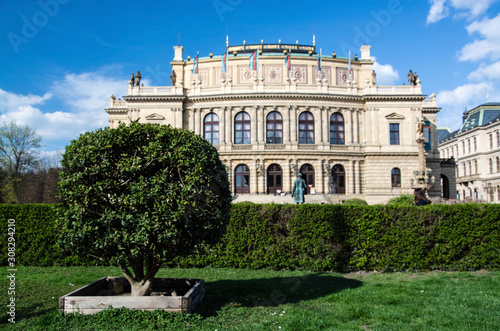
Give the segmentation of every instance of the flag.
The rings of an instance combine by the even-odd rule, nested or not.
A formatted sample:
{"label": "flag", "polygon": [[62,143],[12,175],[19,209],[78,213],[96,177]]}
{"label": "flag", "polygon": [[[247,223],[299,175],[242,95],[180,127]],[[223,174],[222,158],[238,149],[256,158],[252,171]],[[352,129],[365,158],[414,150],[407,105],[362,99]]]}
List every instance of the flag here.
{"label": "flag", "polygon": [[224,73],[226,73],[227,69],[227,50],[226,53],[223,54],[222,59],[222,68],[221,72]]}
{"label": "flag", "polygon": [[321,57],[321,48],[320,51],[319,55],[317,59],[317,70],[320,71],[321,71],[322,66],[321,65],[322,58]]}
{"label": "flag", "polygon": [[198,72],[198,54],[197,54],[194,60],[192,72],[193,74],[197,74]]}
{"label": "flag", "polygon": [[291,51],[289,50],[288,54],[285,59],[285,63],[288,71],[290,71],[291,67]]}
{"label": "flag", "polygon": [[258,54],[256,50],[255,52],[250,55],[249,60],[249,69],[252,70],[257,70],[258,64]]}

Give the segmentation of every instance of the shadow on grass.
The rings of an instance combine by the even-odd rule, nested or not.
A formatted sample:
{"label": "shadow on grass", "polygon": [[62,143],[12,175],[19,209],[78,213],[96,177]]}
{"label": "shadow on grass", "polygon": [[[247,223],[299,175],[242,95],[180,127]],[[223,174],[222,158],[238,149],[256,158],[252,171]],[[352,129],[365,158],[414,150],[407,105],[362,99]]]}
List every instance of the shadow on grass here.
{"label": "shadow on grass", "polygon": [[201,303],[196,307],[195,312],[205,317],[216,315],[218,310],[227,305],[235,307],[255,307],[259,306],[266,307],[274,307],[282,304],[293,303],[320,298],[347,289],[360,287],[363,283],[358,280],[344,278],[327,274],[311,274],[300,277],[281,277],[257,279],[239,280],[220,280],[206,283],[205,297]]}

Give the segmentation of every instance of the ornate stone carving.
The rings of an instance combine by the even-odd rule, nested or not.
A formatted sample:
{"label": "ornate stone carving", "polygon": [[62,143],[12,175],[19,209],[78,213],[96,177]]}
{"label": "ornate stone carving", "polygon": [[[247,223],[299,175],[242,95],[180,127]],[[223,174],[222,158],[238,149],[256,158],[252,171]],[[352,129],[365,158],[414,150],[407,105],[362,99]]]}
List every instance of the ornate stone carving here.
{"label": "ornate stone carving", "polygon": [[266,83],[271,84],[281,84],[283,81],[282,71],[282,67],[280,66],[265,66],[264,69],[264,78]]}
{"label": "ornate stone carving", "polygon": [[336,85],[340,85],[343,86],[347,85],[347,82],[349,78],[348,72],[347,68],[336,67]]}
{"label": "ornate stone carving", "polygon": [[256,71],[252,70],[249,70],[248,66],[246,67],[239,67],[239,83],[242,84],[253,84],[254,82],[254,78],[258,77]]}
{"label": "ornate stone carving", "polygon": [[296,83],[301,84],[307,84],[307,66],[305,65],[299,65],[297,66],[292,66],[290,71],[290,77],[294,78],[296,79]]}
{"label": "ornate stone carving", "polygon": [[316,80],[319,79],[325,79],[325,77],[327,81],[326,82],[327,85],[331,85],[331,68],[329,67],[324,67],[323,69],[322,67],[321,73],[317,70],[315,70],[315,74]]}
{"label": "ornate stone carving", "polygon": [[230,67],[228,67],[226,73],[222,73],[222,72],[221,68],[216,68],[215,71],[215,85],[219,85],[222,83],[222,79],[226,79],[226,80],[232,77],[232,68]]}
{"label": "ornate stone carving", "polygon": [[201,85],[205,86],[209,85],[208,78],[208,69],[200,69],[202,70],[198,70],[198,80],[201,81]]}

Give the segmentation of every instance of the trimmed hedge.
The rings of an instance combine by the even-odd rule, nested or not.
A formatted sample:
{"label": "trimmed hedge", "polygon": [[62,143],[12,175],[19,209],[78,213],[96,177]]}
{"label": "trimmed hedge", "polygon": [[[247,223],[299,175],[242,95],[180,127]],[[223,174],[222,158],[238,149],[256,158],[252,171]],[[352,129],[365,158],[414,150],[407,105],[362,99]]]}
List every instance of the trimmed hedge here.
{"label": "trimmed hedge", "polygon": [[46,266],[63,265],[87,265],[92,263],[91,258],[86,258],[74,256],[69,252],[64,252],[57,244],[60,229],[56,225],[56,205],[48,204],[26,204],[22,205],[12,204],[0,204],[0,227],[2,242],[0,246],[0,265],[6,266],[8,261],[7,250],[7,236],[8,219],[15,219],[15,241],[16,265]]}
{"label": "trimmed hedge", "polygon": [[[197,254],[172,262],[168,266],[197,267],[213,266],[218,267],[288,269],[302,269],[314,271],[335,271],[374,270],[393,271],[416,270],[455,270],[500,269],[500,205],[486,204],[431,205],[423,207],[388,205],[366,206],[318,205],[309,204],[293,205],[239,203],[232,206],[231,219],[226,234],[220,243],[212,247],[205,246],[197,248]],[[9,218],[16,218],[16,244],[17,264],[46,266],[51,265],[78,265],[96,263],[86,257],[76,257],[58,247],[56,243],[59,229],[55,225],[55,211],[53,205],[0,205],[2,238],[7,238],[6,224]],[[6,245],[2,245],[1,265],[7,265]]]}

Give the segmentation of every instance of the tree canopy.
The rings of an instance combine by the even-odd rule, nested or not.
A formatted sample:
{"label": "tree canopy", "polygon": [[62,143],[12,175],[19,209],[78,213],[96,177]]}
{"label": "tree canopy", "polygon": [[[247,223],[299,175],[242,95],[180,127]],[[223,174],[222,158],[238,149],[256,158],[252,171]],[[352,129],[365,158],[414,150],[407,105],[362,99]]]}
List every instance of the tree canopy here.
{"label": "tree canopy", "polygon": [[188,131],[167,126],[133,123],[128,126],[122,124],[116,129],[105,128],[83,134],[69,145],[63,155],[61,177],[58,187],[59,196],[63,207],[60,220],[64,233],[61,243],[81,254],[88,254],[119,265],[132,286],[132,295],[148,295],[153,278],[163,263],[177,256],[189,254],[197,245],[214,243],[223,235],[229,218],[231,198],[226,170],[215,148],[200,136]]}
{"label": "tree canopy", "polygon": [[18,202],[22,178],[24,174],[35,168],[39,160],[38,151],[41,146],[42,137],[36,133],[36,130],[26,125],[18,125],[15,121],[2,123],[0,126],[0,180],[2,184],[0,191],[0,199],[9,202]]}

